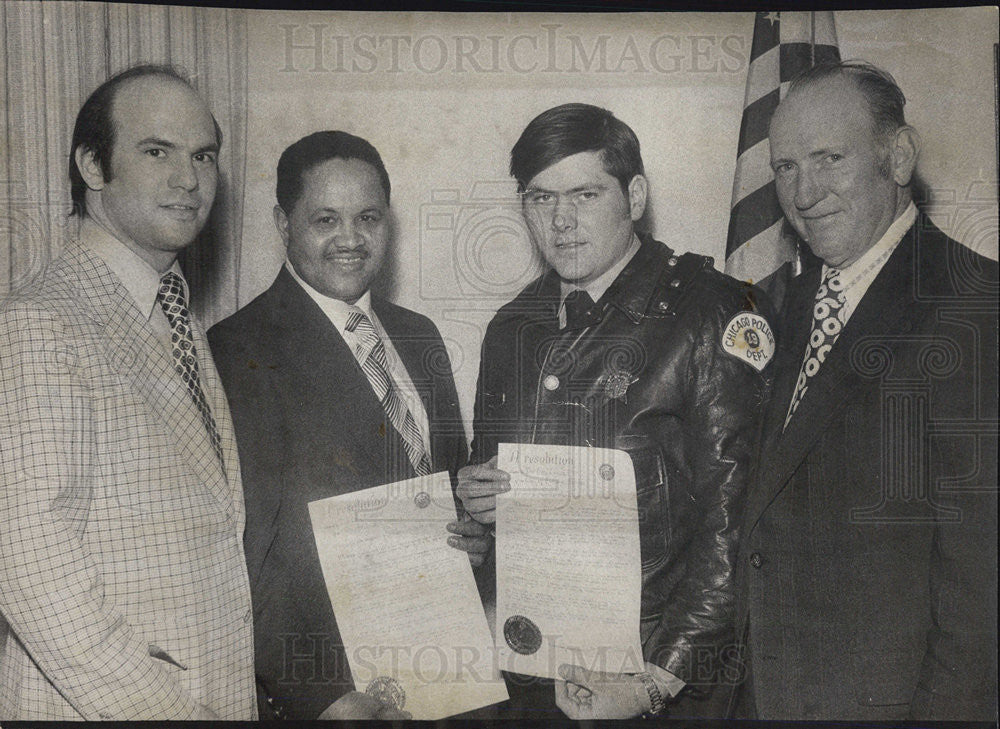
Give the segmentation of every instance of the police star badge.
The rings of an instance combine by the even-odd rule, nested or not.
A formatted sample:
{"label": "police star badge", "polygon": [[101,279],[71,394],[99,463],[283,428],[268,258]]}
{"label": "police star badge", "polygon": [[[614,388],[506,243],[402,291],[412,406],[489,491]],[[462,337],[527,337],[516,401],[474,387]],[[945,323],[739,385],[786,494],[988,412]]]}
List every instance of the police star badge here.
{"label": "police star badge", "polygon": [[722,337],[722,348],[729,354],[747,363],[758,371],[762,371],[771,359],[775,349],[775,338],[769,324],[765,318],[757,314],[749,312],[742,312],[733,317],[725,326]]}
{"label": "police star badge", "polygon": [[639,378],[628,371],[619,369],[611,372],[606,375],[604,385],[604,389],[606,394],[609,399],[620,399],[624,397],[630,385],[637,381]]}

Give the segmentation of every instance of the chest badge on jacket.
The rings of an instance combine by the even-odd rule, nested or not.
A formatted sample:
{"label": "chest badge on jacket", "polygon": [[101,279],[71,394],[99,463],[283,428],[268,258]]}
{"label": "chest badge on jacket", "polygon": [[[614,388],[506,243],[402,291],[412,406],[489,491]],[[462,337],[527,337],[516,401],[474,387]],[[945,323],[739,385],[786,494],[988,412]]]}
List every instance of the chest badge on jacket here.
{"label": "chest badge on jacket", "polygon": [[606,394],[609,399],[623,399],[630,385],[637,381],[638,377],[629,371],[621,369],[617,369],[610,372],[605,375],[604,388]]}

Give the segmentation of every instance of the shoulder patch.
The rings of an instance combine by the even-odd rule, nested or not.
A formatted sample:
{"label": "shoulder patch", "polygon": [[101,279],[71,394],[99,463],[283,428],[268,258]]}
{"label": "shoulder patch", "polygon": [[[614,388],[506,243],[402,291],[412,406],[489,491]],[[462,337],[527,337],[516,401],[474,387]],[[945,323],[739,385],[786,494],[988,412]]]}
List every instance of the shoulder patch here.
{"label": "shoulder patch", "polygon": [[722,333],[722,347],[729,354],[747,363],[758,371],[762,371],[773,356],[775,348],[775,338],[770,325],[763,316],[750,312],[741,312],[730,319]]}

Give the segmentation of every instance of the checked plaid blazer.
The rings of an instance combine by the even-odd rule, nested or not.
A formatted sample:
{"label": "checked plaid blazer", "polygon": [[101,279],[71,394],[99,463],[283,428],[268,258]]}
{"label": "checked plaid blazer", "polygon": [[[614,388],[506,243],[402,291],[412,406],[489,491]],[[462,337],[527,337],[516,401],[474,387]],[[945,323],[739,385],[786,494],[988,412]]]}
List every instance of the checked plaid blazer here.
{"label": "checked plaid blazer", "polygon": [[237,450],[227,403],[202,330],[193,324],[203,387],[223,441],[224,473],[196,408],[175,371],[168,351],[156,337],[122,283],[101,259],[82,244],[73,243],[34,285],[10,297],[0,310],[0,719],[191,719],[203,704],[225,719],[252,719],[256,716],[250,593],[241,542],[245,519]]}

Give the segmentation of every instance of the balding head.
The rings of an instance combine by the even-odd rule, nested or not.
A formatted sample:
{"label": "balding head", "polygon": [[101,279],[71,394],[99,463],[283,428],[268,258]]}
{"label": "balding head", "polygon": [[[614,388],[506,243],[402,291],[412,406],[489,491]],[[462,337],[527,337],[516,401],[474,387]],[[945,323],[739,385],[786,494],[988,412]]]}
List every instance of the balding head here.
{"label": "balding head", "polygon": [[74,149],[74,162],[84,184],[87,216],[161,272],[169,268],[179,251],[192,242],[206,222],[214,200],[218,176],[217,158],[219,149],[217,127],[204,101],[187,83],[169,74],[151,73],[127,79],[117,85],[110,111],[113,144],[106,157],[98,159],[96,151],[82,144]]}
{"label": "balding head", "polygon": [[870,72],[831,67],[824,73],[817,72],[795,83],[772,117],[770,129],[771,159],[779,201],[786,217],[818,257],[831,266],[842,268],[854,262],[873,246],[910,203],[910,185],[919,149],[919,139],[911,126],[897,125],[901,118],[901,106],[886,114],[872,112],[881,106],[873,102]]}
{"label": "balding head", "polygon": [[[131,82],[142,78],[157,77],[168,78],[193,89],[190,84],[178,70],[168,65],[144,64],[129,68],[111,77],[91,93],[81,108],[76,119],[71,144],[69,171],[74,215],[86,215],[86,184],[75,161],[75,154],[78,146],[92,152],[106,178],[111,179],[111,153],[115,139],[115,127],[112,111],[115,99],[120,90]],[[222,133],[213,116],[217,145],[221,147]]]}

